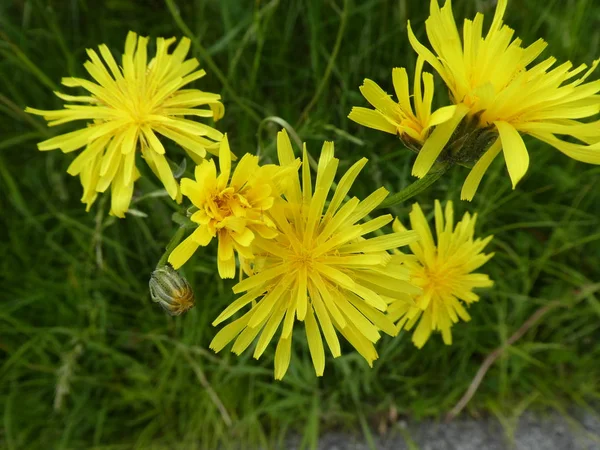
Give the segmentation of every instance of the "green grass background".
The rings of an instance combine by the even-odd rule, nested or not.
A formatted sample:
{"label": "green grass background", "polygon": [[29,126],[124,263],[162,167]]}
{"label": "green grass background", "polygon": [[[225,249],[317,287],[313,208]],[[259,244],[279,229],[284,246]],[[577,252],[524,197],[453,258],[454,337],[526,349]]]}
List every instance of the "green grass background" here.
{"label": "green grass background", "polygon": [[[447,348],[436,334],[420,352],[405,333],[378,342],[380,357],[372,369],[348,347],[340,359],[328,358],[324,378],[315,377],[302,330],[299,326],[290,369],[283,382],[272,380],[274,345],[256,362],[249,351],[239,358],[225,351],[215,356],[207,347],[216,330],[209,324],[232,298],[230,281],[222,281],[215,275],[215,247],[199,252],[184,268],[197,293],[197,307],[183,317],[171,318],[150,301],[147,284],[151,272],[175,228],[170,217],[176,209],[147,170],[137,186],[133,207],[137,212],[120,221],[107,216],[106,196],[85,213],[78,180],[64,172],[74,155],[36,151],[36,142],[71,128],[48,129],[40,119],[23,113],[24,106],[51,109],[62,105],[52,94],[63,76],[84,76],[85,49],[105,43],[119,56],[128,30],[155,37],[191,35],[194,53],[209,74],[194,86],[223,94],[227,116],[216,126],[227,133],[237,155],[258,150],[268,161],[279,124],[264,118],[276,116],[290,123],[316,156],[323,140],[333,140],[343,169],[365,155],[371,160],[351,192],[361,198],[383,184],[393,193],[409,184],[414,155],[392,136],[361,127],[345,118],[353,105],[367,105],[357,89],[365,76],[374,79],[391,93],[391,68],[406,65],[411,75],[415,58],[406,38],[406,21],[410,18],[420,38],[428,9],[426,1],[291,0],[285,1],[81,0],[1,0],[0,15],[0,448],[39,449],[226,448],[239,444],[281,448],[286,432],[300,432],[305,446],[314,446],[324,429],[339,428],[364,434],[369,442],[390,408],[409,418],[442,417],[461,397],[486,355],[506,341],[536,309],[555,299],[565,304],[546,315],[492,367],[464,414],[497,416],[509,431],[525,408],[563,410],[573,404],[591,408],[600,396],[600,304],[597,283],[600,279],[600,168],[573,161],[547,146],[526,138],[531,157],[530,172],[513,192],[502,160],[495,161],[472,204],[459,201],[459,190],[468,170],[461,167],[448,172],[433,188],[415,198],[431,214],[434,198],[455,200],[457,213],[479,212],[479,235],[496,235],[490,247],[497,255],[484,267],[497,284],[469,309],[473,320],[453,327],[455,345]],[[506,20],[528,44],[541,36],[550,43],[545,55],[587,64],[600,55],[600,5],[593,0],[510,1]],[[457,20],[483,11],[490,23],[494,1],[456,1],[454,9]],[[218,395],[233,421],[228,427],[217,407],[213,397]],[[390,209],[404,220],[412,202]],[[446,95],[438,84],[438,102]]]}

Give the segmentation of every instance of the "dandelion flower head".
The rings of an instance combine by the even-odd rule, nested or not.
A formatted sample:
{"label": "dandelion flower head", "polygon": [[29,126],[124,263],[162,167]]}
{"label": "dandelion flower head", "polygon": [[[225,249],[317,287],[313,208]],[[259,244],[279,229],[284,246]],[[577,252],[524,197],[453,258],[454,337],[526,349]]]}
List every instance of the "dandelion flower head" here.
{"label": "dandelion flower head", "polygon": [[[420,348],[425,344],[433,331],[440,331],[445,344],[450,345],[452,341],[451,326],[460,320],[469,321],[470,317],[463,304],[468,305],[480,299],[473,289],[490,287],[494,284],[487,274],[473,273],[494,255],[481,253],[493,236],[482,239],[473,237],[477,215],[472,216],[467,212],[454,228],[453,207],[452,202],[448,201],[443,212],[440,202],[435,200],[435,228],[437,239],[435,242],[427,221],[419,205],[415,203],[409,216],[411,228],[418,233],[419,240],[410,244],[410,249],[413,255],[404,262],[410,273],[410,281],[421,288],[422,292],[415,296],[415,306],[405,302],[393,302],[388,309],[388,315],[400,328],[411,329],[418,323],[412,337],[413,343]],[[404,226],[396,219],[392,228],[397,232],[405,231]]]}
{"label": "dandelion flower head", "polygon": [[[296,321],[304,322],[310,355],[317,375],[323,375],[325,363],[323,335],[333,357],[341,356],[339,333],[371,364],[378,356],[373,344],[379,340],[381,331],[391,335],[397,333],[394,325],[383,313],[391,299],[412,303],[411,296],[420,291],[408,282],[408,270],[402,266],[402,255],[392,255],[387,251],[416,241],[416,232],[402,231],[367,238],[363,237],[392,221],[391,215],[380,216],[359,224],[388,194],[382,187],[361,201],[355,197],[345,201],[352,184],[367,161],[363,158],[348,169],[341,179],[328,203],[329,195],[339,162],[334,156],[333,142],[326,142],[320,155],[314,188],[306,148],[303,153],[300,181],[296,176],[285,186],[283,194],[268,212],[276,226],[278,234],[271,240],[257,235],[252,244],[254,256],[248,277],[233,287],[234,292],[242,295],[223,311],[212,324],[216,326],[250,305],[245,312],[220,330],[209,346],[217,353],[233,340],[232,351],[239,355],[258,337],[253,357],[261,356],[277,331],[281,329],[275,353],[275,379],[281,379],[287,371],[291,356],[292,332]],[[283,131],[278,134],[278,153],[281,166],[289,164],[295,159],[287,133]]]}
{"label": "dandelion flower head", "polygon": [[95,50],[87,49],[90,60],[83,65],[95,81],[78,78],[63,78],[62,84],[68,87],[80,87],[88,91],[88,95],[76,96],[55,92],[57,96],[66,102],[64,109],[49,111],[27,108],[27,112],[43,116],[53,126],[80,120],[89,121],[84,128],[54,137],[38,144],[39,151],[59,149],[66,153],[86,147],[73,161],[67,170],[70,175],[79,175],[84,189],[82,200],[90,208],[99,193],[111,186],[111,213],[123,218],[132,198],[134,182],[140,175],[136,165],[136,156],[138,148],[148,165],[161,181],[171,198],[180,200],[179,187],[166,158],[166,152],[159,135],[172,140],[184,149],[194,161],[199,162],[210,152],[215,152],[222,134],[214,128],[184,117],[189,116],[221,118],[224,111],[219,95],[194,89],[181,89],[186,85],[204,76],[205,70],[197,70],[199,64],[196,59],[185,59],[190,47],[189,39],[183,38],[172,53],[167,52],[176,39],[157,38],[156,56],[148,62],[148,39],[130,32],[127,37],[120,67],[106,45],[99,46],[100,57]]}
{"label": "dandelion flower head", "polygon": [[217,176],[216,166],[213,159],[204,161],[195,168],[195,180],[184,178],[181,182],[181,192],[189,198],[196,210],[190,217],[197,227],[190,236],[177,246],[169,256],[168,261],[176,269],[183,265],[200,246],[207,246],[215,236],[218,240],[218,273],[223,278],[234,278],[236,271],[235,252],[245,259],[254,258],[251,245],[257,234],[265,239],[272,239],[277,233],[275,224],[267,214],[280,192],[280,187],[293,170],[297,170],[299,161],[291,161],[285,168],[273,164],[259,166],[257,156],[249,154],[243,156],[231,175],[231,152],[226,135],[220,142],[219,159],[220,172]]}
{"label": "dandelion flower head", "polygon": [[434,81],[431,73],[423,72],[423,58],[418,58],[416,64],[413,88],[414,92],[412,104],[407,72],[405,68],[394,68],[392,72],[393,85],[399,102],[394,101],[380,86],[370,79],[365,79],[363,85],[359,88],[362,94],[376,110],[360,107],[354,107],[348,117],[359,124],[375,129],[393,134],[397,134],[408,147],[418,151],[425,142],[433,128],[452,119],[456,109],[455,105],[440,108],[432,113],[432,105],[434,90]]}
{"label": "dandelion flower head", "polygon": [[[588,70],[584,63],[575,68],[570,61],[555,66],[556,58],[550,57],[534,64],[534,60],[542,53],[547,44],[541,39],[524,48],[520,38],[514,38],[514,31],[502,22],[508,0],[498,0],[493,20],[487,34],[483,35],[483,14],[478,13],[473,20],[464,20],[461,38],[454,19],[450,0],[440,8],[436,0],[431,0],[430,16],[426,21],[426,30],[433,52],[418,41],[409,26],[409,39],[415,51],[431,65],[449,88],[452,101],[457,107],[457,115],[474,122],[481,129],[492,131],[496,138],[482,149],[463,187],[461,198],[471,200],[485,172],[501,150],[514,188],[529,168],[529,155],[521,134],[528,134],[556,148],[571,158],[587,163],[600,164],[600,122],[581,122],[577,119],[589,118],[600,112],[600,81],[584,82],[599,64],[597,59]],[[413,168],[413,174],[421,178],[428,172],[456,130],[458,121],[453,129],[448,128],[424,151],[420,152]],[[557,134],[573,138],[576,142],[560,139]]]}

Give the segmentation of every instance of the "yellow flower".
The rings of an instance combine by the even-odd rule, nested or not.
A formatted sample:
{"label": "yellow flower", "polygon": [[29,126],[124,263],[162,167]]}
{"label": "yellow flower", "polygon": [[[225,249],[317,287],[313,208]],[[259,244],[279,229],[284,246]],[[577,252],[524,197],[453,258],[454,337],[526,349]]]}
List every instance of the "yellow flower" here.
{"label": "yellow flower", "polygon": [[[513,188],[528,170],[529,156],[521,134],[528,134],[553,146],[571,158],[588,163],[600,164],[600,122],[584,123],[574,120],[595,116],[600,110],[600,81],[583,83],[599,63],[597,59],[587,73],[567,83],[586,69],[585,63],[572,70],[572,62],[566,62],[551,69],[557,59],[550,57],[528,68],[547,46],[541,39],[527,47],[521,47],[522,41],[513,37],[514,31],[501,22],[507,5],[507,0],[499,0],[491,26],[484,38],[482,31],[484,16],[478,13],[473,20],[465,20],[462,32],[462,42],[452,13],[452,6],[449,0],[440,8],[436,0],[431,0],[430,16],[426,22],[427,36],[435,54],[417,40],[409,26],[409,39],[416,52],[435,69],[449,88],[452,101],[457,105],[458,113],[473,120],[479,128],[493,131],[496,138],[493,143],[480,157],[465,181],[461,195],[462,199],[472,199],[483,175],[493,160],[502,149]],[[454,131],[449,129],[426,151],[420,152],[413,168],[413,174],[421,178],[427,173],[442,151]],[[578,143],[565,141],[555,135],[572,136]]]}
{"label": "yellow flower", "polygon": [[[147,47],[148,39],[129,31],[120,68],[106,45],[98,46],[104,62],[93,49],[86,50],[90,60],[83,65],[96,82],[78,78],[63,78],[62,84],[68,87],[82,87],[90,93],[86,96],[75,96],[54,92],[62,100],[83,104],[66,104],[65,109],[50,111],[27,108],[27,112],[43,116],[51,126],[84,119],[92,122],[82,129],[54,137],[38,144],[39,151],[59,149],[66,153],[85,147],[68,168],[68,174],[79,175],[84,189],[82,200],[89,209],[99,193],[105,191],[111,185],[111,213],[123,218],[131,200],[134,182],[139,176],[135,161],[138,147],[149,166],[162,182],[171,198],[180,200],[179,188],[165,156],[165,149],[156,133],[172,140],[184,148],[194,161],[201,162],[207,151],[214,152],[223,134],[209,126],[183,118],[189,116],[221,118],[224,111],[219,95],[194,89],[182,89],[185,85],[204,76],[205,70],[196,70],[199,64],[196,59],[185,59],[190,47],[189,39],[183,38],[172,53],[167,52],[176,39],[157,38],[157,55],[148,62]],[[197,109],[202,105],[208,105],[209,109]]]}
{"label": "yellow flower", "polygon": [[[467,212],[454,229],[453,208],[452,202],[448,201],[443,214],[440,202],[435,200],[435,224],[437,244],[434,240],[427,221],[419,205],[415,203],[409,216],[412,229],[417,232],[419,238],[418,242],[410,244],[410,249],[414,256],[408,256],[405,265],[410,271],[410,281],[422,289],[422,293],[415,296],[416,305],[412,306],[405,302],[393,302],[388,309],[388,316],[400,327],[409,330],[419,321],[412,339],[414,344],[420,348],[425,344],[434,329],[441,331],[444,343],[448,345],[452,344],[451,326],[459,320],[469,321],[470,317],[461,302],[468,304],[479,300],[479,296],[473,292],[474,288],[491,287],[493,283],[486,274],[472,273],[488,261],[494,255],[481,253],[483,249],[491,241],[492,236],[482,239],[474,239],[474,231],[477,215],[471,216]],[[392,227],[398,233],[406,230],[396,218]]]}
{"label": "yellow flower", "polygon": [[[324,374],[325,357],[322,333],[333,356],[340,357],[341,351],[337,333],[343,335],[371,365],[378,355],[373,345],[380,337],[380,330],[391,335],[397,333],[394,325],[383,313],[391,299],[408,302],[419,290],[408,282],[408,271],[401,265],[402,255],[391,255],[386,251],[416,241],[416,232],[405,231],[369,238],[362,237],[392,222],[389,214],[359,224],[388,194],[382,187],[362,201],[355,198],[345,201],[352,184],[367,161],[364,157],[352,166],[340,180],[330,201],[325,207],[339,162],[334,156],[333,142],[325,142],[318,164],[315,186],[313,190],[308,156],[304,148],[301,177],[302,185],[296,176],[284,188],[284,198],[279,198],[267,213],[277,226],[278,235],[270,240],[258,235],[252,245],[255,256],[248,277],[233,287],[235,294],[244,293],[220,314],[212,325],[218,325],[248,305],[249,310],[219,331],[209,346],[217,353],[234,339],[232,351],[239,355],[260,334],[254,353],[255,358],[260,358],[281,324],[281,332],[275,354],[275,379],[281,379],[287,371],[291,356],[292,331],[296,320],[304,322],[309,349],[317,376]],[[283,131],[278,134],[278,155],[281,166],[289,164],[295,159],[288,135]]]}
{"label": "yellow flower", "polygon": [[408,147],[418,152],[426,141],[433,128],[452,119],[456,111],[456,106],[445,106],[432,113],[431,109],[434,90],[433,77],[431,73],[422,72],[424,59],[418,58],[415,68],[413,106],[411,103],[408,76],[405,68],[394,68],[392,72],[392,79],[398,102],[393,101],[375,82],[366,78],[359,91],[376,110],[360,107],[354,107],[348,117],[359,124],[375,129],[393,134],[397,134]]}
{"label": "yellow flower", "polygon": [[181,182],[181,192],[189,198],[196,209],[190,219],[198,225],[194,232],[173,250],[168,259],[169,263],[176,269],[182,266],[200,246],[207,246],[214,237],[218,237],[218,270],[221,278],[233,278],[236,272],[235,251],[244,259],[250,259],[254,257],[251,245],[257,235],[269,240],[277,235],[276,226],[266,213],[270,210],[287,176],[299,166],[292,161],[284,167],[273,165],[259,166],[257,156],[249,154],[244,155],[231,175],[231,152],[226,134],[220,143],[219,158],[220,173],[218,177],[214,160],[204,161],[195,168],[195,180],[184,178]]}

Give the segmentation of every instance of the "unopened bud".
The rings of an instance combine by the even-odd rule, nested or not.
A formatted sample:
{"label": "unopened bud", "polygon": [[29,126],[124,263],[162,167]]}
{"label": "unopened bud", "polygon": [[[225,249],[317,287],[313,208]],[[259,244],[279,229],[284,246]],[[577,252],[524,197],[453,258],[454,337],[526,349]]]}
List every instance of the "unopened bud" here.
{"label": "unopened bud", "polygon": [[153,271],[149,283],[149,287],[152,300],[157,303],[168,313],[173,316],[179,315],[191,309],[194,305],[194,293],[187,280],[168,264]]}
{"label": "unopened bud", "polygon": [[464,118],[456,129],[442,152],[438,158],[439,161],[465,165],[470,168],[490,147],[499,136],[492,125],[484,125],[480,123],[481,112],[471,117],[468,116]]}
{"label": "unopened bud", "polygon": [[[480,122],[481,112],[471,116],[467,116],[463,118],[438,156],[437,161],[442,163],[459,164],[471,168],[490,147],[499,136],[493,125],[485,125]],[[399,136],[404,145],[418,154],[422,148],[422,144],[412,138],[408,134],[404,133]]]}

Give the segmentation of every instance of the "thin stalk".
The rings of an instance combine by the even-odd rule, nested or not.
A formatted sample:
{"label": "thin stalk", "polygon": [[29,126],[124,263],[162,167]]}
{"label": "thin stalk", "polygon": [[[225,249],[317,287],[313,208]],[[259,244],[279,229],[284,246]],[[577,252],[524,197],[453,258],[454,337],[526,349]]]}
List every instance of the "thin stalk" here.
{"label": "thin stalk", "polygon": [[313,97],[302,113],[296,127],[297,129],[306,120],[310,111],[316,104],[328,82],[331,74],[338,54],[340,49],[347,22],[349,6],[349,0],[344,0],[343,9],[341,15],[340,23],[333,49],[323,76],[319,85]]}
{"label": "thin stalk", "polygon": [[6,33],[0,31],[0,39],[4,41],[20,62],[43,84],[49,88],[54,91],[58,90],[60,88],[48,77],[47,77],[43,70],[40,69],[18,46],[11,41]]}
{"label": "thin stalk", "polygon": [[404,202],[422,192],[432,185],[447,171],[450,166],[448,163],[443,165],[439,166],[437,171],[429,173],[424,177],[415,181],[401,191],[390,196],[381,203],[377,208],[378,209],[386,208]]}
{"label": "thin stalk", "polygon": [[209,67],[211,72],[213,72],[221,82],[224,88],[229,94],[233,101],[241,108],[257,123],[261,123],[261,117],[253,110],[244,103],[229,83],[226,76],[221,72],[216,64],[205,48],[202,45],[183,20],[179,12],[179,10],[174,0],[164,0],[175,22],[184,34],[186,36],[190,39],[203,60],[204,60]]}
{"label": "thin stalk", "polygon": [[175,248],[181,241],[184,235],[186,230],[186,226],[180,226],[177,230],[167,245],[165,251],[159,260],[156,267],[159,268],[163,266],[167,263],[168,258],[171,253]]}

